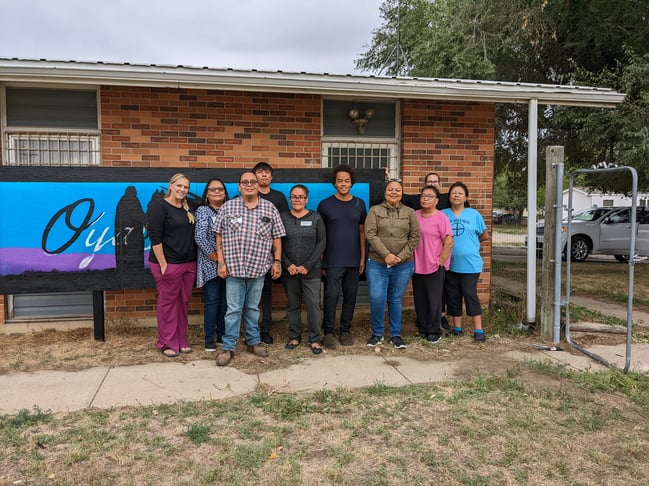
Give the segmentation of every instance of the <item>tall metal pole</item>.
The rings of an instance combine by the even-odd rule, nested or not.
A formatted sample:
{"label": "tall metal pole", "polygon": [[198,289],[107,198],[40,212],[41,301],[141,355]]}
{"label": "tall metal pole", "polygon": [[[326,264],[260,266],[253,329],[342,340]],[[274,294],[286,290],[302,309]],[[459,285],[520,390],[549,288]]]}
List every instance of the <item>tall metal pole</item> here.
{"label": "tall metal pole", "polygon": [[[562,301],[561,300],[561,279],[562,241],[561,237],[562,231],[563,207],[563,186],[564,164],[560,162],[556,164],[556,174],[555,217],[554,248],[554,274],[553,297],[553,315],[552,338],[554,344],[558,344],[560,340],[560,322]],[[560,159],[563,160],[563,146],[561,149]]]}
{"label": "tall metal pole", "polygon": [[527,242],[528,240],[527,255],[527,323],[532,324],[536,321],[536,223],[537,204],[536,200],[537,186],[537,128],[538,100],[533,99],[529,101],[528,126],[528,199]]}

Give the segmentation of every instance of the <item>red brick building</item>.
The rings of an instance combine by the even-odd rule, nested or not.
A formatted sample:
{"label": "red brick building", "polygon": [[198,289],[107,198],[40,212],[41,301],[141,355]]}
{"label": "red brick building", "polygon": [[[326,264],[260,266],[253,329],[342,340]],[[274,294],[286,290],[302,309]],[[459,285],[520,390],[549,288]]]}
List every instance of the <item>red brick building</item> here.
{"label": "red brick building", "polygon": [[[620,102],[620,94],[603,89],[475,81],[224,70],[201,68],[0,59],[1,165],[57,165],[154,168],[246,168],[265,160],[276,168],[325,168],[344,163],[364,168],[389,167],[392,174],[403,179],[406,192],[417,192],[426,173],[434,170],[442,174],[442,187],[461,179],[471,190],[470,204],[481,212],[490,225],[494,169],[495,105],[500,102],[610,106]],[[155,323],[156,289],[105,292],[106,319],[124,319]],[[478,286],[483,304],[489,303],[491,245],[486,243],[483,250],[485,270]],[[17,304],[12,296],[0,296],[0,323],[21,321],[16,315]],[[193,322],[199,322],[202,308],[198,291],[192,302]],[[77,153],[59,147],[62,139],[74,142]],[[31,140],[41,140],[28,154],[21,143]],[[44,150],[42,141],[57,142],[57,156],[53,158],[51,144]],[[356,108],[360,115],[354,123],[348,116],[350,108]],[[38,307],[34,300],[21,305]]]}

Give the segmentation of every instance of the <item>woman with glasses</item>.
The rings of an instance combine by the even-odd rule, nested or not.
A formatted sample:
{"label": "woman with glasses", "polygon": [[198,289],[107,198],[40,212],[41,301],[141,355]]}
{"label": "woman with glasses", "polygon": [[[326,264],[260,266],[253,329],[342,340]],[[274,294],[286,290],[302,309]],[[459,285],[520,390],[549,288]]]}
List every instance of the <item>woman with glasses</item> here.
{"label": "woman with glasses", "polygon": [[420,238],[420,228],[414,210],[401,204],[403,190],[401,180],[391,179],[386,184],[383,203],[370,207],[365,223],[366,240],[369,244],[369,257],[365,268],[369,293],[372,335],[366,344],[369,346],[376,346],[384,341],[384,317],[386,302],[388,306],[390,341],[395,348],[401,349],[406,347],[401,335],[401,323],[403,299],[406,288],[414,269],[413,255]]}
{"label": "woman with glasses", "polygon": [[439,343],[442,337],[441,326],[441,318],[445,272],[449,267],[451,254],[453,246],[453,234],[448,217],[442,212],[437,209],[439,198],[439,191],[437,187],[430,185],[424,188],[420,195],[420,209],[415,212],[420,228],[420,241],[414,253],[415,265],[412,281],[417,326],[420,337],[433,344]]}
{"label": "woman with glasses", "polygon": [[197,273],[196,286],[203,289],[205,352],[216,352],[216,343],[221,343],[225,328],[224,316],[227,308],[225,280],[218,276],[218,261],[214,225],[219,211],[224,202],[228,200],[227,190],[222,180],[214,178],[207,182],[202,198],[202,205],[196,209],[196,225],[194,237],[198,248]]}
{"label": "woman with glasses", "polygon": [[282,264],[284,271],[283,281],[286,291],[288,303],[288,317],[289,323],[287,349],[294,349],[300,345],[303,331],[301,319],[301,306],[304,299],[307,316],[307,332],[311,351],[315,354],[322,353],[321,340],[320,293],[321,271],[321,260],[326,244],[326,234],[324,222],[319,214],[306,208],[308,201],[308,188],[300,183],[291,188],[290,195],[291,211],[280,214],[287,234],[282,238]]}

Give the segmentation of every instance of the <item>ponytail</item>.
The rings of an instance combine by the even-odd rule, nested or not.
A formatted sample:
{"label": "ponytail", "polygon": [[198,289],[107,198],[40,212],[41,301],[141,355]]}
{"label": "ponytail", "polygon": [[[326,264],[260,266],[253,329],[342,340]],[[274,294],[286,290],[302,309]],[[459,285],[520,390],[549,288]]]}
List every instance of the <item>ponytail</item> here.
{"label": "ponytail", "polygon": [[188,203],[186,198],[184,199],[183,200],[182,205],[185,210],[187,214],[188,219],[191,224],[195,224],[195,217],[193,213],[191,213]]}

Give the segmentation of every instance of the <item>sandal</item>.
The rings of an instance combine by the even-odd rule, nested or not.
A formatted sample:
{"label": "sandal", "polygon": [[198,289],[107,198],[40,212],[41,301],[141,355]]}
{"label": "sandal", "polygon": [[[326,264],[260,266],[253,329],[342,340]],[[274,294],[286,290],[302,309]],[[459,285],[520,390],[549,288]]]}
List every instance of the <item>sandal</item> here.
{"label": "sandal", "polygon": [[311,343],[310,347],[313,354],[317,355],[322,353],[323,351],[319,343],[315,342],[313,343]]}
{"label": "sandal", "polygon": [[291,339],[285,346],[285,348],[289,350],[292,350],[296,348],[300,345],[300,342],[298,340],[294,339]]}
{"label": "sandal", "polygon": [[193,352],[192,348],[190,347],[181,347],[180,350],[181,353],[185,354],[189,354]]}
{"label": "sandal", "polygon": [[171,358],[172,357],[176,357],[180,354],[179,353],[170,348],[167,347],[160,349],[160,351],[164,356]]}

